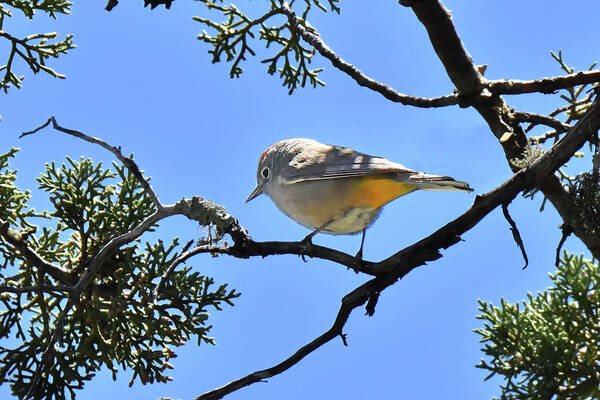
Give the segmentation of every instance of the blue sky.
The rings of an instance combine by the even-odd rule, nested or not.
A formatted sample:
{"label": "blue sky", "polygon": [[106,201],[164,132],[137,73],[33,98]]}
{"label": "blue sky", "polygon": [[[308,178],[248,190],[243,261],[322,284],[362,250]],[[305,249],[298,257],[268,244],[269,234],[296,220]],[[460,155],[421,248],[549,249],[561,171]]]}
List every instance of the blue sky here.
{"label": "blue sky", "polygon": [[[278,78],[267,75],[259,56],[268,54],[256,43],[257,56],[246,61],[241,79],[230,80],[228,64],[211,64],[207,46],[194,38],[204,28],[190,17],[207,14],[199,2],[174,1],[171,11],[142,9],[141,2],[122,1],[110,14],[103,10],[104,2],[78,2],[70,15],[51,20],[40,14],[32,23],[19,16],[6,21],[3,29],[14,34],[47,31],[75,34],[76,49],[50,64],[68,79],[60,80],[26,71],[23,88],[2,95],[0,103],[2,152],[13,146],[23,148],[14,164],[20,171],[19,184],[34,191],[34,206],[50,208],[48,199],[36,192],[35,178],[49,161],[84,156],[109,163],[112,159],[105,150],[49,130],[18,140],[19,133],[36,127],[53,114],[61,124],[121,146],[124,153],[133,152],[165,204],[197,194],[225,206],[257,240],[300,240],[309,232],[283,215],[265,195],[244,205],[255,184],[255,170],[259,155],[268,145],[288,137],[307,137],[385,157],[414,169],[451,176],[469,182],[477,194],[487,192],[511,176],[500,146],[475,110],[455,107],[427,110],[393,104],[332,68],[328,61],[315,56],[314,66],[324,66],[325,88],[299,90],[290,97]],[[521,232],[531,263],[525,271],[521,269],[523,261],[500,210],[495,210],[434,263],[418,268],[382,294],[373,318],[356,309],[345,327],[350,347],[335,339],[285,373],[230,395],[229,399],[383,398],[445,398],[482,399],[498,395],[498,381],[481,382],[486,373],[474,367],[482,356],[473,329],[481,326],[475,318],[478,298],[499,303],[501,296],[513,302],[548,286],[561,222],[551,207],[538,214],[539,200],[515,199],[509,209]],[[242,292],[232,308],[210,315],[217,346],[189,344],[177,351],[172,383],[127,387],[131,372],[121,372],[116,383],[104,371],[81,392],[82,399],[128,398],[153,399],[164,396],[188,399],[259,369],[274,365],[331,326],[342,296],[367,279],[331,262],[287,256],[241,260],[224,257],[197,256],[187,264]],[[593,0],[571,3],[539,1],[446,1],[459,33],[476,64],[488,64],[488,79],[529,79],[562,74],[548,52],[561,49],[571,66],[583,70],[598,58],[599,4]],[[412,12],[395,1],[361,2],[341,1],[342,15],[314,11],[311,21],[331,48],[366,73],[403,93],[424,96],[446,95],[453,89],[420,24]],[[366,236],[364,257],[378,261],[427,235],[468,209],[476,195],[457,192],[418,192],[390,203]],[[546,113],[561,105],[557,96],[527,95],[507,97],[508,104],[524,111]],[[184,242],[202,234],[196,225],[180,217],[164,222],[159,233],[167,240],[177,235]],[[361,237],[316,235],[314,242],[355,254]],[[236,1],[237,6],[258,17],[267,1]],[[579,254],[584,247],[571,237],[564,247]]]}

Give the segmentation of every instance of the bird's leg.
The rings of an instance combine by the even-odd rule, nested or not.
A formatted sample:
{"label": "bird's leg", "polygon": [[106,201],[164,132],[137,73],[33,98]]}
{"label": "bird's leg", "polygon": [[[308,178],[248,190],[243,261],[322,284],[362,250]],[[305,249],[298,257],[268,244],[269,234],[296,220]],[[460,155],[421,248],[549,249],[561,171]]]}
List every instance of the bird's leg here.
{"label": "bird's leg", "polygon": [[312,237],[318,233],[320,232],[321,228],[319,228],[313,231],[300,241],[303,243],[308,246],[312,245]]}
{"label": "bird's leg", "polygon": [[[307,252],[311,252],[312,250],[313,243],[312,242],[312,237],[323,230],[324,229],[335,220],[330,220],[309,234],[303,239],[301,241],[306,247],[307,248]],[[303,254],[302,258],[305,262],[304,256]]]}
{"label": "bird's leg", "polygon": [[335,220],[331,220],[329,221],[313,231],[309,234],[303,239],[300,241],[308,246],[312,245],[312,239],[316,234],[320,232],[333,222]]}
{"label": "bird's leg", "polygon": [[353,270],[357,273],[359,272],[359,268],[362,266],[363,262],[362,256],[363,252],[363,247],[367,228],[365,228],[364,230],[363,228],[361,243],[360,247],[358,251],[355,256],[355,262],[354,260]]}

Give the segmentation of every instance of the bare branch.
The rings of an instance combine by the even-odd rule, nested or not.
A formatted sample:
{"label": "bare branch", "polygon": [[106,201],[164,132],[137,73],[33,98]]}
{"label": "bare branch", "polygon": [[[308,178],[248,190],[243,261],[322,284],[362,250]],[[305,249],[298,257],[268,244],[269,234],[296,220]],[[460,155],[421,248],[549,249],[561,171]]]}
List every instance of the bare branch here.
{"label": "bare branch", "polygon": [[108,0],[106,5],[105,8],[106,11],[112,11],[113,8],[117,5],[118,5],[118,0]]}
{"label": "bare branch", "polygon": [[495,80],[486,82],[486,86],[490,92],[496,95],[508,94],[508,95],[539,92],[549,94],[561,89],[570,88],[574,86],[600,82],[600,70],[593,70],[591,71],[583,71],[572,74],[526,81],[516,80]]}
{"label": "bare branch", "polygon": [[553,131],[549,131],[545,133],[542,135],[530,138],[529,141],[533,144],[539,144],[543,143],[549,139],[553,138],[557,138],[557,137],[564,132],[555,130]]}
{"label": "bare branch", "polygon": [[510,215],[508,208],[508,203],[503,203],[502,208],[503,214],[508,223],[509,223],[511,232],[512,232],[513,238],[515,242],[521,251],[523,257],[526,264],[521,268],[524,269],[527,267],[529,262],[527,254],[519,231],[517,226],[515,222]]}
{"label": "bare branch", "polygon": [[433,98],[425,98],[406,95],[397,92],[389,86],[379,82],[367,76],[353,65],[344,60],[327,46],[327,45],[315,31],[309,31],[298,18],[287,2],[281,0],[281,7],[282,11],[287,17],[292,30],[297,33],[307,42],[317,49],[322,56],[330,60],[333,66],[349,75],[361,86],[366,87],[379,93],[389,100],[406,105],[425,108],[450,106],[458,104],[459,98],[456,94]]}
{"label": "bare branch", "polygon": [[190,251],[190,257],[194,255],[206,253],[215,254],[229,255],[234,257],[246,259],[250,257],[265,257],[271,255],[291,254],[313,258],[328,260],[366,274],[369,275],[375,275],[369,268],[375,262],[363,260],[361,265],[356,265],[356,257],[352,255],[329,248],[313,244],[309,245],[301,241],[294,242],[276,241],[271,241],[255,242],[248,236],[243,238],[240,236],[233,246],[213,245],[209,245],[199,246]]}
{"label": "bare branch", "polygon": [[[453,24],[451,14],[439,0],[429,1],[407,1],[401,4],[410,6],[417,17],[426,29],[433,47],[444,66],[449,77],[461,95],[466,98],[476,98],[489,91],[485,90],[485,80],[473,62],[471,57],[465,48]],[[499,96],[493,96],[486,101],[472,101],[473,106],[487,122],[491,130],[498,139],[506,155],[507,160],[518,158],[527,144],[526,136],[521,132],[517,132],[511,127],[510,120],[507,115],[510,109]],[[513,168],[513,172],[518,170],[517,166]]]}
{"label": "bare branch", "polygon": [[[431,28],[444,33],[452,33],[441,42],[432,40],[432,44],[440,56],[442,51],[446,58],[441,60],[445,63],[450,78],[460,90],[460,95],[455,94],[433,98],[424,98],[401,94],[390,87],[367,76],[353,65],[345,61],[336,53],[330,49],[313,28],[309,30],[295,14],[287,2],[281,2],[281,10],[287,16],[292,29],[296,32],[307,42],[317,49],[322,56],[330,60],[333,66],[352,77],[360,85],[372,89],[392,101],[417,107],[441,107],[460,104],[464,106],[478,102],[483,103],[490,96],[482,90],[486,89],[493,95],[531,93],[535,92],[548,93],[578,85],[600,82],[600,70],[586,71],[568,75],[527,81],[515,80],[485,80],[477,67],[474,66],[471,59],[454,28],[450,18],[442,18],[437,26],[425,24],[426,28]],[[465,92],[460,89],[470,88]],[[472,97],[471,102],[466,100]],[[467,69],[469,73],[463,74]]]}
{"label": "bare branch", "polygon": [[554,129],[559,132],[564,132],[568,131],[572,126],[564,123],[557,119],[552,117],[539,114],[524,112],[515,112],[514,115],[515,120],[519,122],[531,122],[530,126],[525,130],[528,131],[534,126],[539,125],[545,125],[550,127]]}
{"label": "bare branch", "polygon": [[559,266],[560,258],[560,250],[561,250],[564,243],[568,237],[573,231],[572,227],[568,226],[570,225],[563,224],[560,227],[560,228],[562,232],[561,238],[557,246],[556,251],[555,262],[555,266],[558,267]]}
{"label": "bare branch", "polygon": [[59,131],[79,138],[91,143],[99,145],[109,151],[122,162],[129,171],[133,174],[143,187],[145,191],[151,198],[158,210],[164,208],[158,197],[147,180],[143,176],[136,163],[130,158],[123,156],[119,147],[111,146],[99,138],[89,136],[81,132],[63,127],[58,124],[54,116],[52,116],[45,123],[33,130],[22,133],[19,137],[21,138],[35,133],[52,123],[54,129]]}
{"label": "bare branch", "polygon": [[282,373],[300,361],[312,352],[339,335],[343,337],[342,330],[352,310],[360,306],[365,303],[366,299],[363,293],[368,290],[368,286],[373,281],[369,281],[343,297],[341,306],[333,324],[327,331],[302,347],[289,357],[275,366],[262,370],[254,372],[246,376],[221,387],[196,397],[194,400],[210,400],[219,399],[226,395],[231,393],[244,387]]}

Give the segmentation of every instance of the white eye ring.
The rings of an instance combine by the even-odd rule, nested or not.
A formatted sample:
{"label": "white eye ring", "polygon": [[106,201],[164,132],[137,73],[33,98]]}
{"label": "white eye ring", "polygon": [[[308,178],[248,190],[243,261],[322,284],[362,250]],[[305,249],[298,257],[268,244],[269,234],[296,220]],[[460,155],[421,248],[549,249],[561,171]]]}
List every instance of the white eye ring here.
{"label": "white eye ring", "polygon": [[266,167],[262,169],[261,174],[264,178],[268,178],[270,172],[268,167]]}

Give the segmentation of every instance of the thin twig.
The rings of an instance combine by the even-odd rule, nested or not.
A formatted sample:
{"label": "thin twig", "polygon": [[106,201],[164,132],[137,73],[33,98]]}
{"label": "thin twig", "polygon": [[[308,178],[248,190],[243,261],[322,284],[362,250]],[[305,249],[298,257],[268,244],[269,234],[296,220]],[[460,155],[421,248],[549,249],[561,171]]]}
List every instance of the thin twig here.
{"label": "thin twig", "polygon": [[524,112],[514,112],[514,118],[519,122],[529,122],[530,124],[524,132],[527,132],[537,125],[544,125],[552,128],[560,132],[564,132],[568,131],[571,127],[571,125],[563,123],[563,122],[555,118],[548,116],[534,113]]}
{"label": "thin twig", "polygon": [[[271,255],[278,255],[289,254],[332,261],[337,264],[352,268],[359,272],[375,276],[369,267],[375,263],[367,260],[362,261],[361,265],[356,265],[356,257],[352,255],[333,249],[314,244],[308,245],[305,242],[299,241],[292,242],[288,241],[254,241],[249,236],[244,239],[244,243],[240,245],[240,238],[231,246],[219,245],[205,245],[196,247],[189,252],[185,259],[198,254],[227,255],[239,258],[246,259],[252,257],[265,257]],[[169,274],[171,269],[177,266],[172,264],[169,268]],[[184,257],[183,253],[180,257]],[[178,264],[182,262],[178,260]]]}
{"label": "thin twig", "polygon": [[521,251],[522,255],[524,259],[525,263],[522,269],[525,269],[528,265],[528,257],[526,252],[524,246],[520,233],[517,226],[515,222],[510,215],[508,209],[508,203],[502,203],[502,211],[505,218],[509,224],[511,232],[512,232],[513,238],[515,242]]}
{"label": "thin twig", "polygon": [[558,131],[554,130],[556,131],[549,131],[540,136],[532,137],[529,139],[530,143],[536,144],[540,144],[543,143],[549,139],[555,138],[559,137],[561,133],[565,133],[562,131]]}
{"label": "thin twig", "polygon": [[42,125],[30,131],[24,132],[19,136],[19,138],[36,133],[37,132],[52,123],[54,129],[59,131],[79,138],[91,143],[99,145],[109,151],[119,159],[128,170],[133,174],[143,187],[146,193],[149,195],[157,209],[161,209],[163,206],[158,197],[147,180],[143,176],[136,163],[130,158],[122,155],[120,148],[111,146],[101,139],[89,136],[81,132],[63,127],[58,124],[54,116],[52,116]]}
{"label": "thin twig", "polygon": [[573,228],[569,225],[565,224],[561,224],[560,228],[562,232],[561,238],[558,244],[556,249],[555,266],[558,268],[560,261],[560,249],[561,251],[563,245],[570,234],[573,233]]}
{"label": "thin twig", "polygon": [[164,285],[166,281],[170,276],[178,265],[184,262],[191,257],[202,252],[201,247],[197,247],[194,249],[188,252],[189,247],[193,244],[193,239],[184,246],[179,257],[174,260],[161,277],[160,280],[153,291],[154,302],[156,303],[158,299],[158,294]]}
{"label": "thin twig", "polygon": [[321,55],[329,60],[333,66],[349,75],[360,85],[368,88],[379,93],[389,100],[406,105],[425,108],[450,106],[459,104],[459,96],[455,94],[433,98],[416,97],[399,93],[389,86],[379,82],[367,76],[357,68],[343,59],[330,48],[321,38],[317,33],[308,30],[299,19],[286,1],[281,1],[281,10],[287,17],[292,30],[298,33],[302,38],[316,49]]}
{"label": "thin twig", "polygon": [[42,355],[36,370],[31,380],[31,384],[27,393],[24,397],[24,399],[28,399],[32,398],[37,399],[41,398],[42,393],[40,393],[41,387],[42,377],[47,366],[50,366],[50,361],[54,352],[54,345],[62,335],[64,326],[68,313],[73,306],[79,303],[79,295],[74,296],[72,291],[64,308],[57,317],[55,325],[55,329]]}
{"label": "thin twig", "polygon": [[566,111],[572,110],[575,107],[590,102],[594,95],[595,95],[594,91],[590,91],[590,92],[586,98],[582,99],[571,104],[561,107],[558,108],[549,114],[550,117],[554,117],[557,115]]}
{"label": "thin twig", "polygon": [[283,361],[269,368],[255,372],[221,387],[196,397],[194,400],[208,400],[219,399],[228,394],[254,383],[263,381],[268,378],[282,373],[300,361],[309,354],[339,335],[343,337],[342,330],[352,310],[364,304],[366,300],[362,294],[371,281],[369,281],[343,297],[342,303],[332,326],[324,333],[300,348],[289,357]]}

